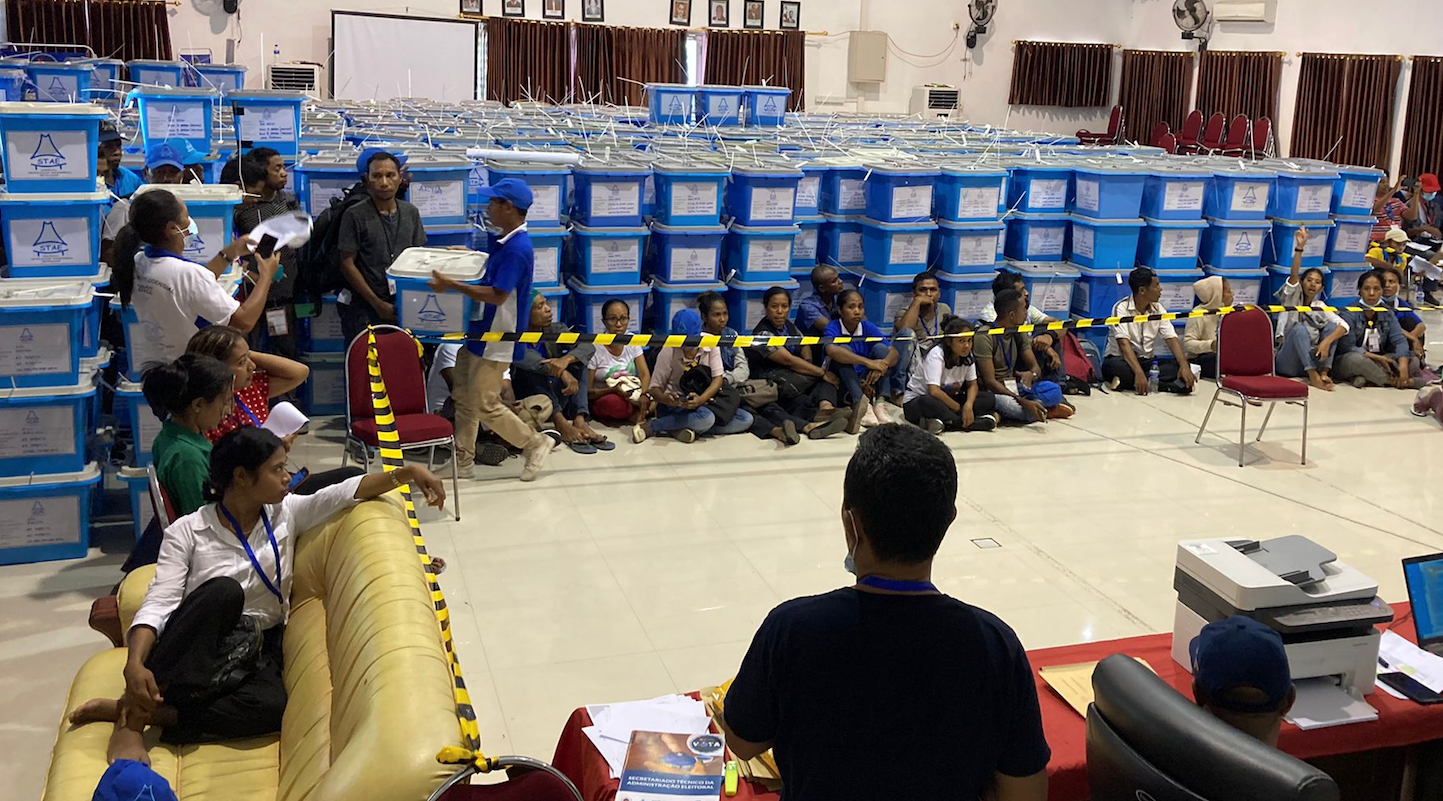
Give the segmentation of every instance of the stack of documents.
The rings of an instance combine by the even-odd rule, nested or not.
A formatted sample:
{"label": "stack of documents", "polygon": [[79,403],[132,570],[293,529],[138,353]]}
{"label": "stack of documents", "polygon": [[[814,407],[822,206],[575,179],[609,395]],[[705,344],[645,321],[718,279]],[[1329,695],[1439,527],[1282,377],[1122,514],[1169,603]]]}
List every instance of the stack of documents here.
{"label": "stack of documents", "polygon": [[699,734],[708,731],[711,721],[704,703],[683,695],[669,695],[649,700],[602,705],[587,706],[587,710],[594,724],[582,730],[608,762],[612,778],[620,778],[633,733],[637,731],[684,734]]}
{"label": "stack of documents", "polygon": [[[1404,673],[1435,692],[1443,692],[1443,660],[1393,632],[1389,631],[1381,635],[1378,674],[1393,672]],[[1404,699],[1403,694],[1380,682],[1376,688],[1396,698]]]}

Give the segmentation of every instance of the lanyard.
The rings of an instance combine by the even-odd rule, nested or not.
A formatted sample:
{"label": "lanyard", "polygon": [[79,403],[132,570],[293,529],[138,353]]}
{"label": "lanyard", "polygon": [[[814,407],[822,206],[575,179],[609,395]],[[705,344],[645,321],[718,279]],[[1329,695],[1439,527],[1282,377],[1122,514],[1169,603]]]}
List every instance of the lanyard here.
{"label": "lanyard", "polygon": [[916,581],[907,581],[886,579],[874,576],[863,576],[858,579],[857,583],[871,588],[894,592],[905,593],[940,592],[932,582]]}
{"label": "lanyard", "polygon": [[[999,349],[1003,356],[1009,372],[1015,374],[1016,351],[1017,349],[1016,341],[1012,339],[1012,335],[1003,335],[1004,339],[999,344]],[[1007,347],[1011,343],[1011,348]]]}
{"label": "lanyard", "polygon": [[387,215],[381,212],[373,199],[371,199],[371,203],[378,216],[379,222],[379,226],[386,244],[386,250],[389,260],[388,264],[393,263],[397,255],[395,251],[395,243],[390,231],[385,223],[388,216],[394,218],[397,231],[399,234],[400,212],[399,204],[393,215]]}
{"label": "lanyard", "polygon": [[919,315],[919,323],[924,332],[932,337],[936,337],[939,333],[940,327],[940,319],[935,313],[934,309],[933,325],[929,328],[924,320]]}
{"label": "lanyard", "polygon": [[242,410],[256,428],[260,428],[264,425],[253,412],[249,408],[238,393],[234,396],[237,407]]}
{"label": "lanyard", "polygon": [[146,245],[143,249],[143,253],[152,260],[164,257],[173,258],[188,263],[204,267],[207,266],[198,262],[164,249],[149,245]]}
{"label": "lanyard", "polygon": [[273,594],[284,605],[284,599],[279,588],[282,582],[281,561],[278,545],[271,523],[263,508],[261,512],[261,518],[265,528],[276,563],[276,576],[274,584],[265,574],[258,561],[246,535],[242,532],[239,523],[231,513],[221,504],[217,504],[217,508],[235,532],[252,565],[269,592]]}

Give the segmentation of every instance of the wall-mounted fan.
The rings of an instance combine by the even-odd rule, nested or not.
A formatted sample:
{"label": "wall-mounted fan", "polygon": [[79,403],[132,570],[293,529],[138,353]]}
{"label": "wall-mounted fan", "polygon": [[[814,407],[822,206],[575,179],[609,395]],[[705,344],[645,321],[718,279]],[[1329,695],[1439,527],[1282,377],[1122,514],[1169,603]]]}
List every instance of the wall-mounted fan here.
{"label": "wall-mounted fan", "polygon": [[1173,20],[1182,32],[1182,39],[1187,40],[1198,38],[1206,40],[1206,33],[1197,33],[1207,27],[1211,19],[1211,12],[1204,0],[1174,0],[1172,11]]}
{"label": "wall-mounted fan", "polygon": [[997,0],[971,0],[968,9],[972,24],[967,35],[966,43],[969,48],[975,48],[978,35],[987,32],[987,27],[995,16],[997,8]]}

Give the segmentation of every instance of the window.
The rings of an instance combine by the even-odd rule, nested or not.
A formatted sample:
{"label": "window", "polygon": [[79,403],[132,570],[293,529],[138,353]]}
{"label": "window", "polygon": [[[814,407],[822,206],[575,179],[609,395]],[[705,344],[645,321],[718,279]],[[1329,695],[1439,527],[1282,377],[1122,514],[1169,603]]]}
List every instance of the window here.
{"label": "window", "polygon": [[698,86],[701,81],[701,63],[700,54],[702,34],[693,32],[687,34],[684,47],[684,72],[686,77],[685,81],[687,86]]}

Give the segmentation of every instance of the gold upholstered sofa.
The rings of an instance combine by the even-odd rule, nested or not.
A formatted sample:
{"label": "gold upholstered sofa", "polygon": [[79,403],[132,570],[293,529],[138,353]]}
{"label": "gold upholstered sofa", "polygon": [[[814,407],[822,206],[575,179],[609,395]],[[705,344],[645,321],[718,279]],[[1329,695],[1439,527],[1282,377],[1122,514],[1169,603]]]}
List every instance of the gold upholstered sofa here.
{"label": "gold upholstered sofa", "polygon": [[[183,801],[423,801],[453,770],[434,761],[440,748],[461,745],[450,670],[442,647],[436,615],[398,495],[394,493],[337,516],[298,538],[292,593],[292,611],[284,642],[286,687],[289,697],[280,736],[176,748],[148,739],[153,768],[167,779]],[[107,765],[105,756],[112,723],[72,726],[63,717],[48,773],[43,801],[88,801]],[[120,697],[126,649],[114,648],[89,659],[73,680],[64,714],[93,697]],[[118,596],[122,625],[128,628],[153,575],[152,567],[128,575]]]}

